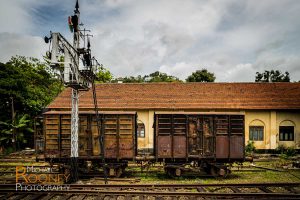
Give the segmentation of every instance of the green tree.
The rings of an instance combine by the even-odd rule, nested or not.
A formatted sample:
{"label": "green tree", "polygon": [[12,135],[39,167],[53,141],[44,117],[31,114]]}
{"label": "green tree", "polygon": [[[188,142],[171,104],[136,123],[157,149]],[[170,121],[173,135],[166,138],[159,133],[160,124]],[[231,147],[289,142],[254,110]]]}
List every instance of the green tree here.
{"label": "green tree", "polygon": [[203,70],[198,70],[194,72],[189,76],[188,77],[186,80],[188,82],[214,82],[216,78],[214,74],[214,73],[209,72],[207,69],[201,69]]}
{"label": "green tree", "polygon": [[140,75],[136,76],[138,77],[130,76],[127,77],[127,76],[123,78],[119,78],[112,81],[113,82],[117,82],[118,80],[122,80],[123,83],[135,83],[152,82],[180,82],[182,81],[178,78],[174,76],[168,75],[168,74],[157,71],[153,73],[151,73],[148,75],[144,75],[143,77]]}
{"label": "green tree", "polygon": [[113,77],[113,76],[110,71],[105,68],[102,65],[99,69],[99,70],[96,75],[96,83],[106,83],[111,82],[111,81]]}
{"label": "green tree", "polygon": [[144,80],[142,76],[140,75],[139,75],[136,77],[132,76],[121,78],[118,79],[122,80],[123,83],[140,83],[144,82]]}
{"label": "green tree", "polygon": [[[5,64],[0,62],[0,110],[1,108],[0,117],[0,121],[11,124],[15,123],[13,119],[18,120],[13,117],[14,115],[18,117],[27,114],[27,119],[30,119],[29,126],[32,126],[32,122],[34,117],[41,113],[42,109],[50,103],[58,94],[63,89],[61,82],[50,68],[35,58],[27,58],[19,56],[10,58],[12,59]],[[3,124],[0,127],[0,132],[7,130]],[[30,145],[33,145],[33,137],[31,133]]]}
{"label": "green tree", "polygon": [[255,82],[290,82],[290,77],[288,72],[286,71],[284,74],[280,72],[282,71],[276,70],[272,70],[270,71],[266,70],[262,73],[256,72]]}
{"label": "green tree", "polygon": [[166,73],[162,73],[162,72],[157,71],[155,72],[150,74],[143,77],[144,81],[147,82],[180,82],[180,79],[174,76],[168,75]]}
{"label": "green tree", "polygon": [[30,139],[30,134],[33,133],[33,129],[31,127],[31,120],[29,119],[29,115],[25,114],[15,117],[13,121],[7,122],[0,121],[1,130],[0,133],[0,142],[1,146],[5,147],[14,146],[16,147],[16,150],[19,150],[22,145],[27,143],[28,139]]}

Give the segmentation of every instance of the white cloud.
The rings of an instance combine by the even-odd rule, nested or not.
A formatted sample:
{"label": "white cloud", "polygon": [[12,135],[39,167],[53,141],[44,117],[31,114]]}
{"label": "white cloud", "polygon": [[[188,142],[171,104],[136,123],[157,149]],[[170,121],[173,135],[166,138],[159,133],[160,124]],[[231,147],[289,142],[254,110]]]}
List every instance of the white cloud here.
{"label": "white cloud", "polygon": [[1,51],[0,58],[0,62],[5,62],[9,61],[12,56],[18,55],[30,57],[33,57],[41,59],[43,55],[45,55],[46,49],[47,51],[47,46],[42,43],[44,43],[42,38],[38,37],[30,36],[25,36],[16,34],[8,33],[0,33],[0,47]]}
{"label": "white cloud", "polygon": [[[203,0],[192,0],[188,1],[174,0],[154,0],[150,1],[142,0],[90,0],[80,2],[82,20],[88,29],[92,29],[92,54],[116,76],[144,75],[159,70],[184,79],[195,70],[205,68],[215,73],[218,81],[254,81],[255,71],[262,71],[271,67],[276,67],[283,71],[290,71],[293,80],[300,80],[300,75],[298,66],[300,54],[300,23],[299,19],[300,1],[294,0],[263,0],[259,1],[249,0],[242,1],[238,0],[213,0],[209,1]],[[18,34],[16,42],[14,37],[4,40],[0,40],[0,47],[4,46],[9,49],[9,53],[0,48],[0,59],[15,53],[37,55],[39,51],[43,51],[43,43],[39,44],[33,36],[36,30],[41,30],[41,24],[36,23],[38,18],[55,19],[64,19],[65,15],[72,14],[75,1],[54,1],[22,0],[18,1],[0,2],[0,11],[4,11],[0,16],[0,27],[6,32]],[[57,25],[56,30],[62,32],[67,30],[66,21],[57,20],[51,24],[43,23],[45,30],[52,29],[53,23]],[[27,43],[20,38],[28,37],[34,47],[30,53]],[[10,25],[21,21],[19,27]],[[61,12],[57,12],[55,4],[59,6]],[[64,9],[69,12],[63,15]],[[25,35],[21,34],[25,28]]]}
{"label": "white cloud", "polygon": [[227,70],[224,75],[223,73],[221,74],[217,73],[217,77],[222,77],[218,79],[220,80],[218,81],[225,82],[231,79],[231,82],[253,82],[255,79],[255,73],[256,73],[252,66],[252,64],[248,63],[244,64],[239,64],[230,68],[230,70]]}
{"label": "white cloud", "polygon": [[31,23],[32,19],[29,13],[22,7],[26,5],[25,3],[27,2],[21,1],[11,0],[9,1],[0,1],[0,18],[1,32],[5,32],[16,33],[16,32],[25,33],[30,29],[31,29],[32,25]]}

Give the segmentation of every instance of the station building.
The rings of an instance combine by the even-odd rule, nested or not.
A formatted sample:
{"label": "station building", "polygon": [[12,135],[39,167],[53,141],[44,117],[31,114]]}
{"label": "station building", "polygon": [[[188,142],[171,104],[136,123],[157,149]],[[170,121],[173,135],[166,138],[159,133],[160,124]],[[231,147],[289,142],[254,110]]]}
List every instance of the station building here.
{"label": "station building", "polygon": [[[108,84],[96,84],[97,100],[98,106],[100,111],[129,111],[137,112],[138,118],[138,125],[137,129],[138,139],[138,149],[153,150],[153,144],[154,130],[153,126],[154,120],[154,113],[193,113],[204,114],[239,113],[245,115],[245,143],[252,139],[257,149],[274,149],[280,145],[300,149],[300,83],[108,83]],[[66,88],[56,99],[47,106],[49,111],[62,112],[71,111],[71,88]],[[94,107],[92,91],[80,91],[79,104],[79,112],[93,111]]]}

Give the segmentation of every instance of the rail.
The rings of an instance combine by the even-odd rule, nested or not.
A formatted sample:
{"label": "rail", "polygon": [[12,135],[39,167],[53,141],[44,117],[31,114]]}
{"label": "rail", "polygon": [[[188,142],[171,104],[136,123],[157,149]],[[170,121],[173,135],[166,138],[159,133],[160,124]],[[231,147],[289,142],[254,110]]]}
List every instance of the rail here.
{"label": "rail", "polygon": [[86,185],[72,184],[68,186],[68,190],[56,191],[16,191],[16,184],[6,184],[0,185],[0,199],[16,198],[39,199],[56,199],[58,196],[61,199],[88,199],[92,198],[103,199],[143,199],[151,197],[157,199],[161,199],[166,197],[174,199],[179,199],[182,197],[187,197],[190,199],[207,198],[254,199],[266,199],[270,198],[275,199],[300,199],[300,183],[245,183],[243,184],[166,184],[162,185],[150,184],[135,184],[127,185],[123,184],[119,185]]}

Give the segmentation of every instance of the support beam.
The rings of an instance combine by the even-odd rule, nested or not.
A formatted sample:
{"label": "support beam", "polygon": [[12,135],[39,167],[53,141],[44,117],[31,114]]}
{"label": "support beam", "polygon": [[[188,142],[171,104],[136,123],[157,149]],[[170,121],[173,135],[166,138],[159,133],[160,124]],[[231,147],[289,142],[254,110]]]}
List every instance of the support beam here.
{"label": "support beam", "polygon": [[78,94],[78,90],[74,89],[72,89],[72,103],[71,122],[71,169],[72,179],[74,182],[78,181],[78,166],[77,162],[78,156],[78,124],[79,120],[78,109],[78,98],[79,98]]}

